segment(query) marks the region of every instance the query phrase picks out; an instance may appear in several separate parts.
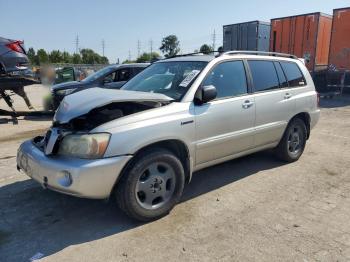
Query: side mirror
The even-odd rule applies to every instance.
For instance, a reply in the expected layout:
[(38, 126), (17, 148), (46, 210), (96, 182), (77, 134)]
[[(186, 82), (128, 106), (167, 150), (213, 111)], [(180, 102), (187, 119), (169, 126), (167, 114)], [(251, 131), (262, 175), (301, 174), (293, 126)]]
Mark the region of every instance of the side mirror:
[(217, 91), (215, 87), (216, 86), (210, 85), (206, 86), (203, 86), (198, 89), (195, 95), (195, 100), (194, 100), (196, 104), (201, 104), (199, 105), (206, 103), (215, 99), (217, 95)]

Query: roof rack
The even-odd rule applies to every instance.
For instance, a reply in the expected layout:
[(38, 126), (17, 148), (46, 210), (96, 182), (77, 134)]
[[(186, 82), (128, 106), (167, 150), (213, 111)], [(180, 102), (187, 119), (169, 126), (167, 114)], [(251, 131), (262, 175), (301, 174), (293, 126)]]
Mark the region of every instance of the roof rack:
[(212, 51), (208, 52), (196, 52), (184, 54), (176, 55), (162, 59), (164, 60), (178, 57), (182, 57), (196, 55), (200, 55), (198, 54), (204, 55), (208, 55), (212, 54), (219, 53), (219, 54), (223, 52), (215, 51)]
[(241, 54), (256, 55), (274, 56), (279, 57), (283, 57), (295, 59), (298, 59), (298, 57), (294, 55), (283, 53), (272, 52), (256, 51), (229, 51), (221, 54), (222, 55), (237, 55)]

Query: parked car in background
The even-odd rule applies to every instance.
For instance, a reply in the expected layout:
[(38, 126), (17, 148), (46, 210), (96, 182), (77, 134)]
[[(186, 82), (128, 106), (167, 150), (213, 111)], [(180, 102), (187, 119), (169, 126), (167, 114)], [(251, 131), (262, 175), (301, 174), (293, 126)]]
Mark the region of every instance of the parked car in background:
[(0, 37), (0, 74), (20, 75), (24, 71), (28, 69), (29, 61), (28, 57), (27, 57), (23, 41), (17, 40), (13, 40)]
[(265, 149), (274, 149), (277, 157), (287, 162), (297, 161), (302, 155), (311, 130), (319, 120), (318, 97), (310, 74), (302, 61), (293, 56), (273, 53), (245, 52), (228, 52), (218, 56), (196, 55), (171, 58), (154, 63), (129, 81), (120, 90), (102, 89), (90, 89), (67, 96), (56, 112), (51, 129), (43, 136), (24, 142), (18, 150), (17, 161), (18, 168), (47, 188), (63, 193), (81, 197), (100, 199), (111, 198), (130, 216), (138, 220), (147, 221), (164, 216), (180, 201), (185, 183), (191, 181), (192, 172)]
[(84, 79), (80, 81), (72, 81), (59, 84), (55, 85), (51, 87), (53, 109), (56, 110), (60, 103), (66, 95), (83, 90), (88, 88), (97, 87), (114, 89), (118, 89), (122, 87), (127, 81), (136, 75), (148, 66), (149, 66), (149, 63), (137, 63), (133, 64), (110, 65), (90, 75)]
[(84, 79), (85, 78), (84, 76), (85, 74), (80, 70), (70, 66), (69, 67), (65, 67), (57, 69), (56, 68), (56, 73), (55, 77), (54, 84), (55, 85), (67, 82), (78, 81), (80, 81)]

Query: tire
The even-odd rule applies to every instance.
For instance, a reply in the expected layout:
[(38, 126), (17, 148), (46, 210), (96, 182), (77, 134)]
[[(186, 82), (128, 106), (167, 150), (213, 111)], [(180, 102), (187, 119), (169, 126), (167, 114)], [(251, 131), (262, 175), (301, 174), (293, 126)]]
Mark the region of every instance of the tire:
[(281, 140), (275, 150), (276, 156), (280, 159), (287, 162), (294, 162), (298, 160), (302, 154), (305, 148), (307, 137), (307, 129), (305, 124), (303, 120), (299, 118), (295, 118), (289, 123), (287, 127)]
[(185, 181), (184, 169), (182, 163), (174, 154), (167, 150), (158, 148), (151, 150), (147, 150), (139, 154), (127, 167), (123, 173), (116, 189), (116, 200), (119, 207), (131, 218), (141, 221), (151, 221), (162, 217), (168, 214), (177, 203), (179, 202), (183, 192)]

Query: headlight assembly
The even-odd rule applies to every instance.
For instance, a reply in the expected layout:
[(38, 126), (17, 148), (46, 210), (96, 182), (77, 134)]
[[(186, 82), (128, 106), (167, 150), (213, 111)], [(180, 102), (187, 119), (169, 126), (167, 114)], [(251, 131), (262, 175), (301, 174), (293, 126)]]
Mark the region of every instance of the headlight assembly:
[(72, 89), (68, 89), (58, 90), (56, 93), (59, 95), (63, 95), (65, 96), (70, 94), (76, 90), (76, 88), (70, 88)]
[(110, 138), (110, 134), (106, 133), (96, 133), (94, 134), (74, 134), (65, 136), (61, 142), (59, 147), (58, 154), (61, 155), (74, 157), (86, 159), (95, 159), (103, 157), (109, 143)]

